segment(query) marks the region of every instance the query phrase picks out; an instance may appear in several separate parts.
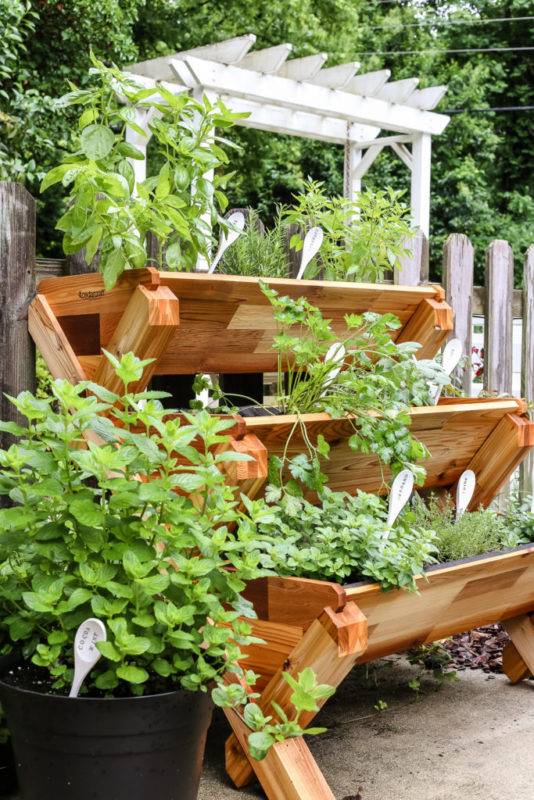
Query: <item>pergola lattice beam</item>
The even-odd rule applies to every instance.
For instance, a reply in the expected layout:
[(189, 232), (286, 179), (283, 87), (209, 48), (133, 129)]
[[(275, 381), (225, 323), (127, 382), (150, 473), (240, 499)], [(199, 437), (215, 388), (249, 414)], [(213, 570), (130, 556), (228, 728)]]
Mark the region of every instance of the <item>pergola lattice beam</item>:
[(407, 106), (398, 106), (390, 102), (369, 97), (362, 97), (339, 90), (334, 90), (304, 82), (300, 83), (273, 75), (267, 75), (186, 55), (183, 60), (171, 59), (170, 64), (178, 79), (190, 88), (203, 89), (256, 102), (278, 105), (305, 112), (312, 108), (317, 115), (375, 126), (401, 132), (438, 134), (442, 132), (450, 119), (446, 116), (424, 111)]
[(293, 48), (292, 44), (287, 43), (251, 52), (244, 56), (238, 63), (241, 68), (253, 70), (262, 73), (278, 73), (286, 61)]
[(314, 85), (326, 87), (332, 89), (341, 89), (347, 85), (350, 80), (354, 77), (360, 66), (359, 62), (351, 62), (322, 69), (312, 78), (308, 81)]
[(327, 53), (320, 53), (300, 58), (291, 59), (284, 64), (278, 72), (279, 76), (298, 81), (306, 81), (314, 78), (321, 69), (327, 58)]

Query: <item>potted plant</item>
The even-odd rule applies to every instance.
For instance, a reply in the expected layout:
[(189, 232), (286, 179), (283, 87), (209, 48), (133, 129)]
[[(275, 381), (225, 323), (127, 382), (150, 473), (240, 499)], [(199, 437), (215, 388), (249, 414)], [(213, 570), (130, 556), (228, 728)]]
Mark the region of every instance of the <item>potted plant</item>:
[[(38, 398), (25, 391), (12, 401), (28, 425), (2, 424), (19, 441), (0, 453), (0, 490), (13, 504), (0, 511), (0, 631), (6, 643), (2, 651), (16, 650), (21, 656), (1, 670), (0, 694), (14, 742), (20, 787), (26, 800), (50, 800), (70, 794), (80, 800), (91, 797), (185, 799), (196, 798), (206, 732), (211, 716), (210, 686), (218, 703), (247, 704), (243, 712), (255, 735), (251, 744), (258, 756), (265, 755), (269, 744), (300, 733), (297, 696), (295, 719), (275, 722), (260, 716), (247, 701), (246, 685), (255, 677), (239, 668), (240, 647), (250, 639), (246, 619), (253, 609), (240, 595), (248, 580), (262, 574), (262, 550), (255, 538), (255, 525), (268, 511), (259, 503), (240, 510), (219, 466), (226, 461), (247, 459), (246, 455), (222, 450), (225, 430), (235, 422), (201, 413), (182, 419), (170, 417), (159, 401), (161, 392), (129, 393), (146, 364), (128, 353), (115, 365), (123, 386), (122, 397), (90, 382), (73, 385), (66, 381), (54, 381), (50, 397)], [(67, 697), (73, 676), (73, 642), (79, 625), (92, 617), (103, 623), (108, 637), (95, 645), (102, 656), (85, 681), (85, 691), (77, 700)], [(331, 687), (318, 687), (309, 675), (305, 679), (307, 703), (326, 697)], [(223, 675), (235, 671), (242, 681), (237, 690), (224, 687)]]

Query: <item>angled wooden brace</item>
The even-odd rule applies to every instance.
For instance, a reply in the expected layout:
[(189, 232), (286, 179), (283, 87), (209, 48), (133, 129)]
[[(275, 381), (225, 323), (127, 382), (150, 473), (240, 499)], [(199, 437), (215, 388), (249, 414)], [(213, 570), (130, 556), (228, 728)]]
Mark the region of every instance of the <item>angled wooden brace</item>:
[[(507, 414), (501, 420), (474, 456), (467, 467), (475, 472), (477, 483), (475, 493), (469, 507), (470, 510), (476, 510), (480, 505), (484, 507), (488, 506), (508, 478), (523, 460), (534, 445), (534, 422), (517, 414)], [(455, 492), (455, 486), (451, 491)]]
[(86, 375), (76, 355), (51, 308), (45, 295), (37, 294), (28, 309), (28, 324), (29, 332), (37, 348), (42, 354), (53, 377), (68, 380), (74, 384), (86, 380)]
[[(139, 359), (155, 359), (144, 371), (141, 380), (129, 387), (130, 392), (140, 392), (147, 386), (157, 366), (157, 362), (164, 352), (171, 336), (179, 324), (179, 300), (168, 287), (161, 286), (151, 289), (139, 284), (134, 290), (108, 346), (105, 349), (118, 358), (131, 350)], [(122, 381), (117, 377), (111, 364), (106, 357), (102, 354), (93, 381), (120, 395), (123, 388)]]
[(414, 314), (402, 330), (396, 341), (400, 343), (413, 341), (422, 343), (422, 347), (416, 353), (417, 359), (433, 358), (437, 353), (453, 329), (453, 311), (444, 300), (426, 299), (420, 302)]
[(505, 646), (502, 657), (503, 670), (512, 683), (516, 683), (534, 674), (534, 613), (523, 615), (507, 620), (502, 623), (511, 640)]
[(246, 434), (241, 438), (232, 438), (226, 443), (217, 448), (218, 453), (229, 451), (245, 454), (251, 456), (253, 460), (249, 461), (222, 461), (220, 467), (227, 477), (228, 484), (237, 487), (240, 493), (246, 495), (251, 499), (255, 497), (267, 478), (268, 474), (268, 451), (264, 444), (253, 434)]
[[(271, 700), (275, 700), (290, 717), (294, 713), (290, 704), (291, 689), (282, 675), (287, 672), (296, 678), (301, 671), (307, 667), (313, 669), (319, 683), (327, 683), (337, 688), (367, 646), (367, 619), (353, 602), (349, 602), (338, 612), (326, 607), (320, 616), (312, 622), (281, 668), (274, 674), (262, 693), (258, 702), (264, 713), (272, 714)], [(233, 733), (226, 742), (226, 770), (238, 789), (247, 784), (255, 773), (269, 800), (332, 800), (333, 796), (311, 754), (302, 738), (294, 739), (275, 745), (263, 761), (256, 761), (248, 754), (247, 737), (248, 732), (235, 712), (227, 711), (227, 717), (233, 729)], [(318, 712), (304, 712), (301, 717), (301, 725), (306, 728)]]

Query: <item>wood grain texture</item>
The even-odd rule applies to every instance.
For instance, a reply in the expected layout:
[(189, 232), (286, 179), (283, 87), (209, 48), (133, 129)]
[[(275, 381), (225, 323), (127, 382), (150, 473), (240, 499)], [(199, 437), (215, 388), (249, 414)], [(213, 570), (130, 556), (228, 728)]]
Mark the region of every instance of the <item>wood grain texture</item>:
[(421, 347), (417, 352), (417, 358), (433, 358), (439, 350), (453, 328), (453, 312), (447, 303), (433, 299), (425, 299), (419, 305), (412, 317), (406, 324), (396, 339), (398, 343), (412, 341), (421, 343)]
[(288, 578), (273, 576), (250, 581), (242, 594), (254, 604), (257, 613), (260, 618), (268, 621), (306, 628), (313, 623), (322, 612), (325, 607), (330, 607), (336, 612), (341, 610), (347, 601), (343, 588), (336, 583), (302, 578)]
[(491, 392), (512, 393), (512, 304), (513, 282), (513, 253), (507, 241), (497, 240), (492, 242), (487, 251), (485, 279), (486, 292), (484, 340), (484, 389)]
[(401, 264), (400, 269), (393, 269), (393, 279), (395, 284), (416, 286), (428, 280), (429, 264), (429, 250), (427, 236), (420, 230), (415, 233), (413, 237), (406, 242), (406, 247), (409, 252), (406, 256), (400, 259)]
[(40, 351), (53, 377), (68, 380), (75, 384), (86, 379), (84, 371), (65, 334), (51, 309), (45, 296), (38, 293), (29, 308), (28, 317), (28, 328), (33, 340)]
[[(137, 284), (166, 286), (180, 300), (180, 327), (172, 335), (156, 369), (156, 374), (192, 374), (200, 372), (268, 372), (276, 369), (276, 355), (272, 348), (272, 338), (276, 329), (270, 304), (261, 291), (259, 279), (234, 276), (162, 272), (158, 273), (152, 270), (136, 270), (125, 273), (112, 291), (105, 293), (101, 276), (94, 274), (44, 279), (38, 289), (46, 296), (52, 309), (58, 318), (94, 315), (99, 317), (98, 331), (100, 346), (108, 349), (115, 330)], [(425, 300), (436, 302), (435, 316), (427, 315), (439, 326), (448, 317), (440, 286), (406, 286), (270, 279), (268, 283), (282, 293), (295, 297), (305, 294), (312, 303), (318, 306), (340, 334), (345, 331), (344, 314), (369, 311), (394, 313), (405, 327)], [(70, 326), (70, 341), (75, 352), (88, 360), (100, 353), (86, 353), (88, 337), (83, 327)], [(432, 338), (421, 355), (436, 354), (441, 338), (431, 323), (428, 330)], [(425, 335), (427, 328), (421, 327), (415, 333)]]
[[(525, 257), (523, 277), (523, 307), (524, 315), (523, 320), (522, 343), (522, 395), (529, 403), (534, 404), (534, 244), (528, 250)], [(532, 450), (522, 464), (520, 480), (523, 493), (527, 496), (534, 497), (534, 455)]]
[[(365, 651), (367, 643), (367, 621), (355, 604), (351, 602), (338, 612), (325, 608), (318, 618), (314, 620), (290, 654), (271, 679), (261, 694), (258, 703), (265, 713), (273, 714), (272, 702), (275, 701), (286, 713), (291, 714), (292, 709), (290, 699), (293, 691), (282, 674), (286, 672), (296, 679), (301, 671), (308, 667), (313, 669), (318, 683), (328, 683), (336, 688), (348, 673), (361, 653)], [(249, 763), (242, 740), (234, 729), (234, 733), (227, 744), (226, 753), (231, 755), (231, 760), (227, 759), (227, 772), (237, 785), (244, 786), (252, 777), (252, 767), (262, 781), (253, 761)], [(301, 727), (307, 727), (312, 722), (318, 711), (304, 711), (300, 717)], [(236, 735), (243, 750), (240, 755), (234, 738)], [(318, 709), (324, 704), (325, 700), (318, 702)], [(269, 632), (267, 628), (266, 635), (269, 640)]]
[[(24, 425), (24, 420), (5, 395), (17, 396), (23, 390), (34, 391), (36, 383), (35, 370), (35, 350), (28, 332), (28, 307), (35, 291), (35, 248), (36, 234), (35, 201), (21, 183), (0, 182), (0, 418), (5, 421), (15, 421)], [(11, 441), (9, 435), (2, 433), (0, 439), (2, 446), (7, 446)]]
[(368, 620), (369, 641), (367, 650), (360, 661), (368, 661), (408, 649), (416, 645), (428, 643), (459, 633), (531, 612), (534, 608), (534, 544), (515, 551), (444, 566), (428, 572), (418, 580), (419, 593), (411, 593), (401, 590), (382, 592), (377, 584), (364, 584), (344, 587), (349, 601), (354, 601)]
[[(139, 284), (132, 293), (118, 325), (106, 349), (119, 360), (125, 353), (132, 351), (139, 359), (155, 359), (144, 370), (141, 379), (129, 386), (129, 391), (138, 392), (143, 390), (156, 370), (158, 362), (165, 350), (170, 338), (179, 325), (179, 301), (167, 287), (159, 286), (153, 289), (149, 289)], [(118, 394), (122, 393), (124, 388), (121, 379), (117, 376), (111, 362), (103, 355), (93, 378), (97, 383)]]
[[(470, 466), (483, 474), (476, 502), (487, 503), (502, 481), (530, 450), (528, 432), (532, 430), (530, 423), (521, 416), (525, 407), (523, 401), (506, 398), (480, 398), (475, 400), (463, 399), (442, 400), (437, 406), (415, 408), (411, 410), (411, 429), (413, 434), (428, 447), (430, 458), (423, 463), (427, 471), (425, 488), (451, 488), (464, 470)], [(372, 455), (354, 452), (347, 444), (353, 429), (350, 419), (332, 419), (326, 414), (303, 414), (302, 419), (310, 439), (314, 442), (321, 433), (331, 445), (329, 459), (322, 465), (331, 489), (354, 493), (357, 489), (370, 492), (385, 491), (384, 474), (377, 459)], [(295, 421), (295, 416), (251, 417), (245, 419), (247, 430), (259, 438), (271, 454), (281, 456)], [(295, 455), (305, 449), (301, 431), (297, 427), (288, 446), (288, 455)], [(488, 438), (508, 414), (514, 419), (504, 422), (492, 441)], [(484, 445), (483, 457), (477, 459), (477, 454)], [(386, 469), (386, 480), (390, 477)]]
[(530, 675), (534, 675), (534, 618), (532, 614), (519, 616), (505, 621), (503, 626), (510, 637), (511, 642), (507, 644), (503, 653), (503, 669), (512, 682), (516, 683)]
[(458, 367), (453, 374), (458, 386), (469, 396), (471, 394), (472, 380), (470, 359), (472, 343), (472, 305), (474, 262), (474, 249), (468, 237), (462, 234), (450, 234), (445, 243), (443, 257), (443, 281), (447, 301), (454, 311), (454, 327), (451, 335), (462, 342), (463, 350), (468, 359), (466, 365)]
[[(336, 800), (303, 738), (299, 737), (276, 743), (262, 761), (250, 760), (250, 770), (255, 772), (268, 800)], [(234, 710), (225, 709), (226, 716), (232, 727), (236, 738), (227, 744), (226, 749), (227, 771), (234, 773), (232, 766), (232, 746), (240, 754), (247, 746), (247, 739), (250, 731)]]

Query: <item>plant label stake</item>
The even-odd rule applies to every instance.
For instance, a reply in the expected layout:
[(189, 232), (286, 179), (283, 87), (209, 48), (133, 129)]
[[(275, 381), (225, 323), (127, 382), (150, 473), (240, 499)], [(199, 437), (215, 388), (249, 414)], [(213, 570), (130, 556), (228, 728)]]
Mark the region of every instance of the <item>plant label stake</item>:
[(341, 342), (337, 342), (332, 344), (325, 355), (324, 360), (325, 364), (331, 363), (333, 365), (326, 375), (323, 383), (325, 390), (322, 394), (323, 397), (327, 392), (327, 388), (334, 380), (340, 371), (342, 367), (346, 354), (346, 350), (344, 346)]
[(214, 272), (223, 255), (228, 248), (240, 235), (243, 231), (245, 226), (245, 217), (242, 212), (236, 211), (229, 215), (226, 221), (229, 227), (227, 232), (222, 231), (218, 250), (208, 270), (208, 275)]
[(456, 492), (456, 513), (455, 520), (457, 523), (466, 510), (473, 496), (476, 485), (476, 477), (474, 471), (469, 469), (462, 473), (458, 481)]
[(387, 524), (388, 529), (391, 528), (402, 510), (409, 500), (413, 490), (414, 482), (414, 477), (412, 472), (408, 469), (404, 469), (395, 477), (390, 490), (388, 511)]
[(106, 629), (104, 623), (100, 620), (96, 618), (88, 618), (79, 627), (75, 636), (74, 649), (74, 653), (75, 665), (73, 683), (69, 694), (69, 698), (76, 698), (78, 695), (83, 682), (88, 674), (96, 664), (102, 655), (96, 646), (97, 642), (106, 641), (107, 637)]
[(317, 226), (311, 228), (306, 234), (304, 240), (302, 250), (301, 260), (297, 276), (296, 275), (297, 280), (302, 279), (307, 266), (318, 252), (322, 244), (324, 235), (321, 227)]
[[(459, 338), (453, 338), (447, 343), (443, 351), (442, 358), (442, 369), (447, 375), (451, 375), (454, 369), (455, 369), (463, 355), (463, 347)], [(433, 387), (432, 396), (435, 404), (437, 404), (441, 395), (442, 387)]]

